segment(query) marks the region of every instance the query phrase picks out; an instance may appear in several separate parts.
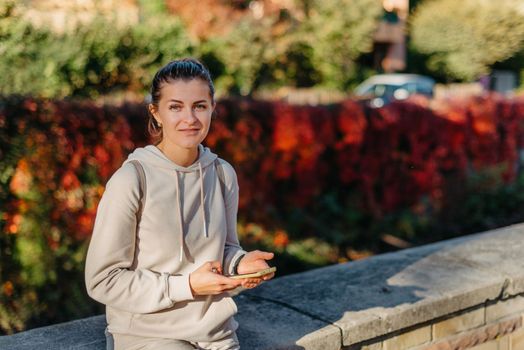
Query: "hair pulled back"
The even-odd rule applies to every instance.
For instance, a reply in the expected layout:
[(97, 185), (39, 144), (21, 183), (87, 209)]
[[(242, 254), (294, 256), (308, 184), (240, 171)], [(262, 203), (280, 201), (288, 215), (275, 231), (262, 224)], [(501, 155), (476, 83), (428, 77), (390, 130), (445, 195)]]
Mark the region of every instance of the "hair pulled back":
[[(211, 99), (214, 103), (214, 95), (215, 91), (209, 70), (199, 61), (196, 59), (188, 57), (172, 61), (157, 71), (153, 79), (150, 91), (151, 97), (151, 102), (157, 109), (161, 95), (161, 89), (163, 85), (180, 79), (186, 81), (194, 79), (200, 79), (208, 84)], [(148, 122), (148, 131), (152, 137), (162, 138), (162, 129), (150, 112)]]

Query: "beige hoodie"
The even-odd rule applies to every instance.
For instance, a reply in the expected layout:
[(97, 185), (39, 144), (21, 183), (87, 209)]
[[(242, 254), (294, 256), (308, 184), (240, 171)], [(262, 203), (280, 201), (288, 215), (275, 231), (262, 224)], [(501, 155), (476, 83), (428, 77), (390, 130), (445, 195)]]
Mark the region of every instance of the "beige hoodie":
[[(206, 302), (206, 297), (193, 297), (189, 284), (189, 274), (206, 262), (217, 260), (223, 262), (223, 271), (230, 274), (237, 259), (246, 252), (239, 245), (236, 230), (238, 199), (238, 185), (235, 171), (227, 162), (219, 160), (224, 172), (225, 182), (224, 197), (214, 163), (217, 156), (200, 144), (198, 161), (188, 167), (179, 166), (166, 157), (156, 146), (149, 145), (144, 148), (137, 148), (111, 177), (99, 204), (93, 233), (87, 254), (85, 276), (88, 295), (105, 305), (109, 332), (194, 341), (212, 341), (220, 339), (236, 330), (237, 324), (232, 317), (237, 311), (234, 301), (225, 293), (212, 297), (212, 303)], [(136, 215), (139, 205), (139, 179), (134, 165), (127, 163), (133, 159), (139, 160), (145, 170), (147, 191), (141, 219), (137, 228)]]

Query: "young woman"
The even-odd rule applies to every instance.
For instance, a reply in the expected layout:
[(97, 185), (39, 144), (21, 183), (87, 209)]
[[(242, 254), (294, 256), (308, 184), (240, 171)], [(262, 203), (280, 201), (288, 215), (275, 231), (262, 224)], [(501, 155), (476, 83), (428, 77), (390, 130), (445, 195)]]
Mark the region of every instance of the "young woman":
[[(262, 278), (232, 279), (226, 275), (258, 271), (268, 267), (266, 260), (273, 258), (273, 253), (257, 251), (245, 252), (239, 245), (236, 230), (238, 199), (238, 187), (236, 174), (232, 166), (200, 144), (208, 133), (215, 105), (213, 84), (208, 70), (195, 59), (182, 59), (171, 62), (157, 72), (152, 83), (149, 128), (161, 140), (156, 144), (136, 149), (109, 180), (99, 205), (92, 237), (87, 255), (85, 275), (87, 289), (90, 296), (105, 305), (109, 332), (113, 335), (115, 349), (240, 349), (235, 332), (238, 326), (233, 317), (237, 310), (234, 302), (227, 292), (240, 286), (253, 289), (263, 280), (273, 278), (272, 274)], [(137, 162), (143, 167), (146, 190), (141, 187), (139, 171), (132, 162)]]

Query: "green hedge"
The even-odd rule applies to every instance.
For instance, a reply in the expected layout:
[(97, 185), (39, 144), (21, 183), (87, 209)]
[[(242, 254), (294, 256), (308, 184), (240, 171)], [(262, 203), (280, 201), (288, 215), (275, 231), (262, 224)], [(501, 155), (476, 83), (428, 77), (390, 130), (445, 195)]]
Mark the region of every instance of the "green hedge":
[[(504, 0), (496, 2), (469, 0), (459, 1), (449, 0), (423, 2), (416, 9), (411, 20), (411, 37), (414, 48), (423, 54), (430, 55), (426, 65), (433, 74), (459, 80), (472, 81), (489, 73), (494, 64), (507, 60), (524, 50), (524, 13), (517, 8), (522, 4), (515, 0)], [(521, 60), (517, 71), (524, 69), (524, 64)]]
[(154, 72), (172, 59), (190, 55), (201, 58), (210, 68), (220, 94), (249, 95), (261, 88), (271, 89), (283, 86), (309, 87), (316, 84), (344, 90), (360, 81), (358, 57), (372, 49), (372, 35), (382, 8), (375, 0), (338, 0), (328, 5), (321, 1), (311, 2), (309, 12), (295, 18), (289, 13), (264, 17), (259, 20), (246, 16), (226, 34), (220, 36), (212, 35), (205, 42), (189, 36), (184, 25), (176, 16), (165, 14), (161, 2), (141, 2), (142, 17), (140, 22), (130, 27), (120, 27), (101, 17), (72, 31), (60, 35), (41, 27), (36, 27), (20, 18), (15, 1), (0, 1), (0, 76), (10, 83), (0, 85), (0, 95), (13, 94), (47, 98), (82, 97), (96, 97), (107, 94), (123, 94), (131, 92), (142, 96), (149, 86)]
[(11, 94), (58, 98), (73, 96), (95, 97), (109, 93), (122, 93), (132, 91), (142, 94), (149, 85), (153, 75), (158, 68), (173, 58), (193, 54), (194, 47), (186, 33), (183, 25), (176, 17), (158, 16), (145, 19), (133, 27), (118, 27), (107, 19), (99, 18), (88, 25), (79, 27), (74, 31), (59, 35), (42, 28), (37, 28), (12, 13), (12, 8), (0, 6), (0, 74), (5, 82), (10, 83), (0, 85), (0, 94), (7, 95)]

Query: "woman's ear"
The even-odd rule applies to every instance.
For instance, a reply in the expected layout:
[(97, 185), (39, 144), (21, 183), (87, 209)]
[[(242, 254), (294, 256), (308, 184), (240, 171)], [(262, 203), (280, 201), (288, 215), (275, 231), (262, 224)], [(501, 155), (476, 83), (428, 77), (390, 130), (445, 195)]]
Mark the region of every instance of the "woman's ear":
[(148, 106), (148, 107), (149, 112), (158, 123), (159, 120), (157, 108), (154, 104), (150, 103)]

